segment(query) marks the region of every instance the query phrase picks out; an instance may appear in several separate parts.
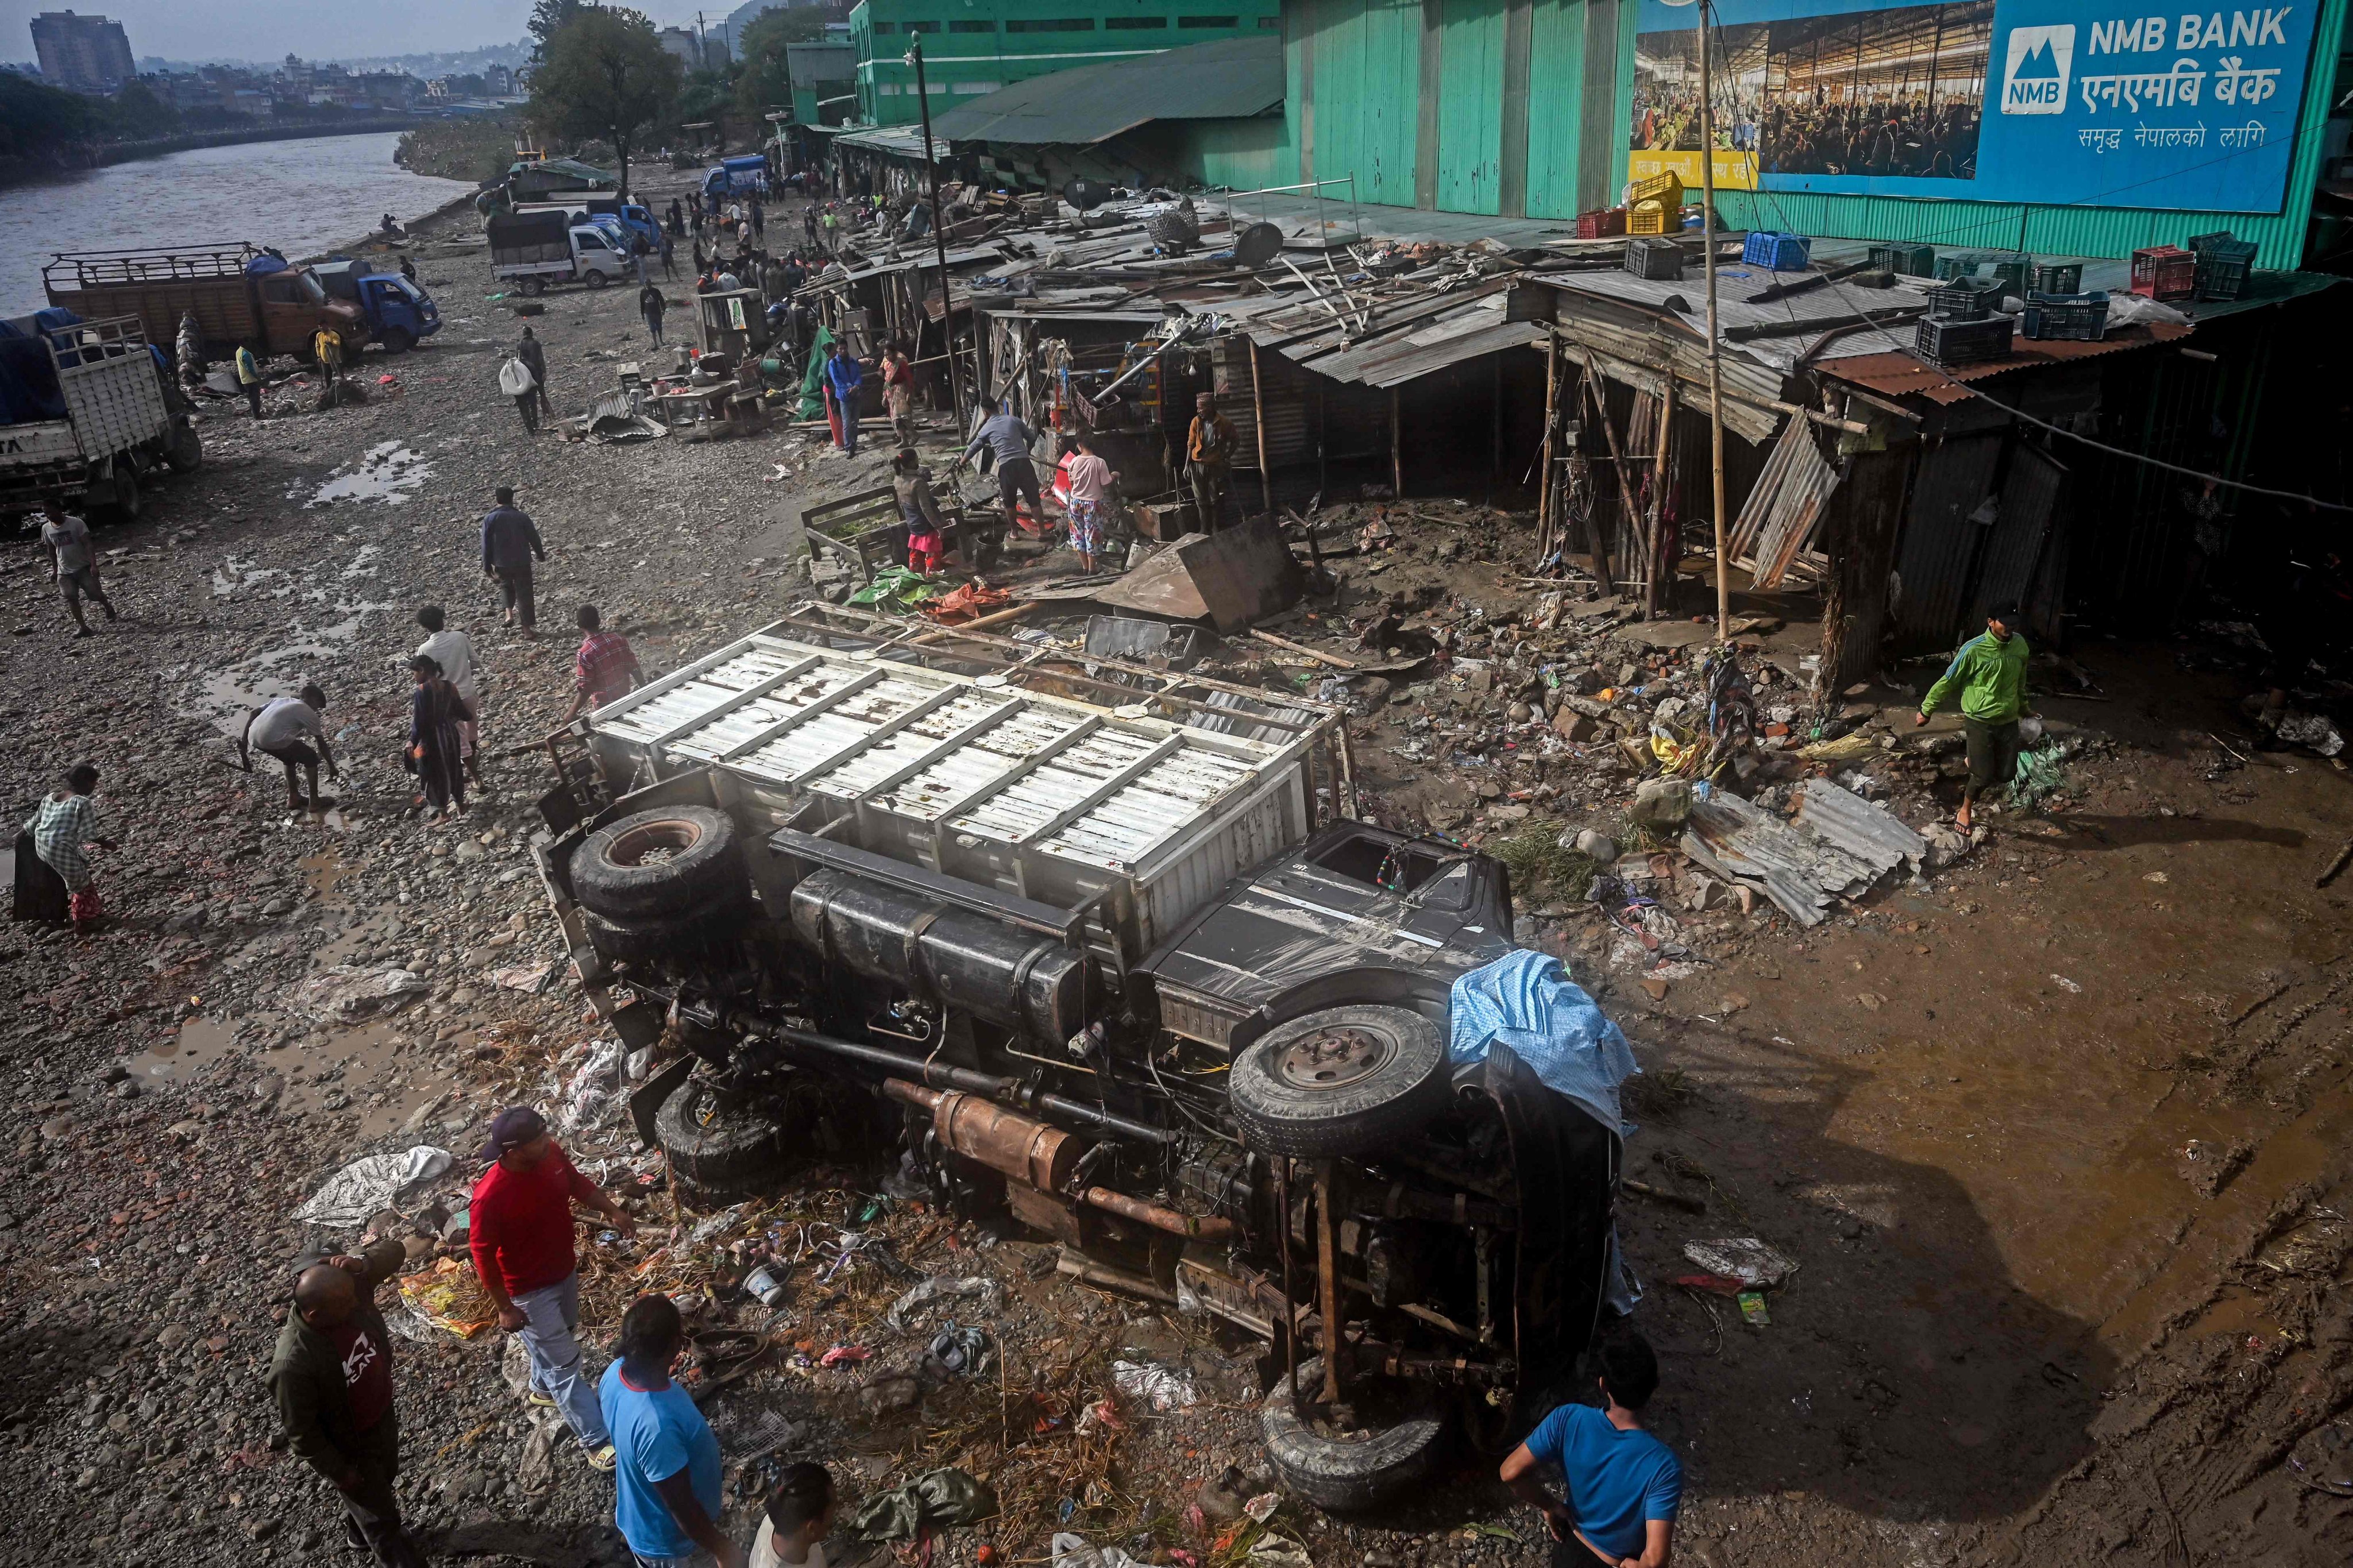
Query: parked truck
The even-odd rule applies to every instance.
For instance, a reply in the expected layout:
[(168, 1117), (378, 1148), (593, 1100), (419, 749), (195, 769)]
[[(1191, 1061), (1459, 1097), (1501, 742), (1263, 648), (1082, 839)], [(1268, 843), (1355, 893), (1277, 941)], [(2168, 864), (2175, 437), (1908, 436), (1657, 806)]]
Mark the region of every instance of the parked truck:
[(577, 721), (549, 742), (560, 773), (533, 854), (588, 994), (630, 1050), (657, 1048), (630, 1114), (682, 1187), (712, 1202), (775, 1190), (798, 1158), (878, 1158), (959, 1215), (1001, 1214), (1061, 1244), (1060, 1271), (1221, 1320), (1271, 1347), (1262, 1431), (1271, 1460), (1298, 1494), (1333, 1510), (1368, 1506), (1430, 1473), (1452, 1428), (1492, 1453), (1516, 1438), (1523, 1404), (1566, 1374), (1597, 1327), (1613, 1260), (1620, 1130), (1546, 1087), (1508, 1049), (1452, 1064), (1446, 1025), (1452, 981), (1513, 951), (1509, 877), (1490, 857), (1354, 820), (1344, 712), (1119, 661), (961, 631), (906, 638), (904, 626), (814, 603)]
[(650, 210), (634, 200), (625, 201), (614, 191), (587, 191), (558, 194), (537, 201), (518, 205), (515, 211), (566, 210), (576, 222), (596, 217), (608, 218), (620, 226), (626, 238), (642, 237), (650, 247), (659, 248), (660, 227)]
[(396, 271), (384, 269), (380, 261), (336, 258), (311, 268), (331, 298), (353, 304), (362, 311), (368, 332), (389, 353), (401, 353), (438, 331), (441, 324), (435, 303), (424, 290)]
[(707, 170), (700, 187), (707, 201), (722, 201), (733, 196), (768, 195), (770, 190), (767, 162), (765, 156), (754, 153), (723, 158), (719, 164)]
[(185, 473), (200, 466), (201, 443), (186, 405), (152, 351), (134, 315), (86, 321), (57, 308), (0, 323), (0, 515), (18, 517), (50, 500), (121, 521), (138, 516), (142, 477), (164, 466)]
[(59, 254), (43, 268), (44, 286), (49, 303), (92, 321), (125, 315), (136, 315), (148, 342), (174, 343), (184, 317), (194, 313), (207, 357), (226, 358), (238, 347), (249, 347), (261, 357), (281, 354), (308, 359), (315, 335), (323, 326), (355, 344), (365, 341), (367, 329), (358, 306), (331, 298), (316, 276), (248, 243), (237, 246)]
[(550, 282), (579, 281), (595, 289), (628, 275), (628, 259), (609, 230), (590, 223), (575, 223), (565, 211), (541, 211), (494, 215), (487, 224), (495, 279), (512, 281), (520, 293), (537, 297)]

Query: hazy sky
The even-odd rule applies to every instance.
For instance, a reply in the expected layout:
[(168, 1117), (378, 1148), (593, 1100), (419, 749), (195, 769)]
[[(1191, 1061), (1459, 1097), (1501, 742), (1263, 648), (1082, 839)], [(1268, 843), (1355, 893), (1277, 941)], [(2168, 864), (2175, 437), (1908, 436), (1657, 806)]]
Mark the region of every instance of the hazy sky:
[[(133, 56), (188, 60), (230, 58), (275, 62), (290, 51), (309, 58), (351, 58), (461, 50), (512, 41), (523, 37), (532, 0), (0, 0), (0, 59), (34, 59), (28, 23), (37, 12), (68, 9), (110, 16), (124, 24)], [(639, 6), (660, 24), (691, 20), (697, 6), (674, 0), (656, 0)], [(733, 9), (736, 0), (702, 6), (713, 21)]]

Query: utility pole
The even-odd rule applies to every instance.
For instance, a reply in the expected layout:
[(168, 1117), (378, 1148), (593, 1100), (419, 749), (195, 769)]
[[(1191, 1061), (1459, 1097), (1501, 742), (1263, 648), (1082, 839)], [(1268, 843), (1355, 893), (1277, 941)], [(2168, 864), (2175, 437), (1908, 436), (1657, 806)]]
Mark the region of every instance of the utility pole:
[(921, 35), (912, 36), (905, 61), (913, 67), (916, 75), (925, 165), (930, 191), (931, 216), (940, 282), (944, 352), (947, 361), (952, 399), (961, 441), (967, 434), (967, 419), (955, 351), (952, 300), (944, 240), (944, 217), (940, 195), (940, 181), (934, 155)]
[(1729, 643), (1729, 603), (1725, 489), (1716, 268), (1715, 186), (1713, 170), (1714, 137), (1711, 96), (1712, 82), (1708, 35), (1709, 0), (1698, 0), (1697, 9), (1700, 74), (1700, 123), (1704, 253), (1711, 424), (1712, 506), (1715, 562), (1718, 642)]

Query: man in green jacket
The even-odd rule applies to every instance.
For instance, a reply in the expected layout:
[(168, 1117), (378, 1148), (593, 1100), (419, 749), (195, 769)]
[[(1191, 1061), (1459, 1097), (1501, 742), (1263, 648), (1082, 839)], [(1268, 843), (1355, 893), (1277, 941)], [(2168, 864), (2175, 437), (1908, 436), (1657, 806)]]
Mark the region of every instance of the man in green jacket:
[(1943, 676), (1929, 689), (1915, 718), (1915, 727), (1924, 724), (1957, 687), (1966, 735), (1968, 777), (1954, 824), (1964, 832), (1971, 826), (1973, 801), (1980, 792), (2009, 784), (2015, 772), (2020, 746), (2019, 720), (2025, 711), (2024, 676), (2030, 651), (2026, 640), (2013, 630), (2021, 617), (2017, 608), (2003, 605), (1989, 613), (1984, 633), (1963, 643)]
[(370, 1246), (362, 1256), (340, 1255), (308, 1263), (297, 1276), (293, 1303), (277, 1342), (267, 1379), (293, 1453), (328, 1479), (342, 1496), (353, 1544), (369, 1549), (385, 1568), (423, 1568), (423, 1556), (402, 1525), (394, 1484), (397, 1468), (398, 1432), (393, 1399), (390, 1335), (372, 1298), (376, 1289), (397, 1273), (406, 1254), (398, 1238)]

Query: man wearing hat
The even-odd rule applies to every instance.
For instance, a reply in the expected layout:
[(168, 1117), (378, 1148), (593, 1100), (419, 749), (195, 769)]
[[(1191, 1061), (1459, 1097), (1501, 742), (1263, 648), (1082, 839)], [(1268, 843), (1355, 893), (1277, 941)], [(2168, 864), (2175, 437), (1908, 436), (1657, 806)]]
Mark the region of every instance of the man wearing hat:
[(634, 1220), (572, 1163), (550, 1136), (542, 1116), (529, 1106), (509, 1108), (495, 1118), (483, 1155), (490, 1166), (473, 1188), (469, 1217), (472, 1259), (482, 1284), (497, 1308), (500, 1327), (521, 1336), (531, 1367), (531, 1405), (561, 1410), (595, 1468), (610, 1472), (616, 1462), (593, 1380), (583, 1376), (583, 1352), (577, 1341), (578, 1289), (572, 1205), (575, 1202), (603, 1215), (623, 1235), (634, 1234)]

